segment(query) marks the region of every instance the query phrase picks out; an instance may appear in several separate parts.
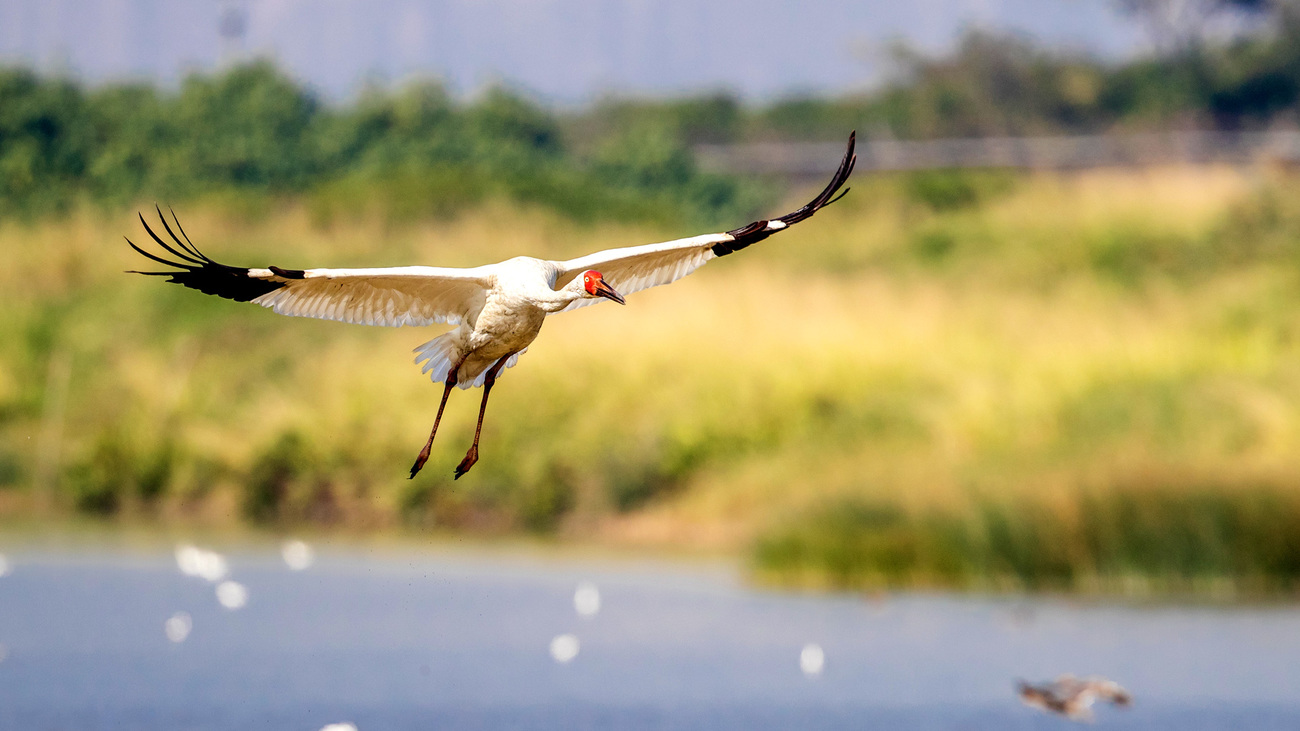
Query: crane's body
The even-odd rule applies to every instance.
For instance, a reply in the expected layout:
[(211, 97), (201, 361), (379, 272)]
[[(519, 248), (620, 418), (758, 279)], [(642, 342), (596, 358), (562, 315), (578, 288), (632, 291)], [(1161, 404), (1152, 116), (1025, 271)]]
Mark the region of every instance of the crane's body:
[[(517, 257), (496, 265), (493, 273), (486, 278), (483, 301), (467, 312), (466, 316), (455, 329), (417, 348), (417, 363), (423, 363), (433, 382), (446, 382), (451, 365), (460, 357), (465, 359), (457, 374), (459, 387), (464, 388), (480, 385), (487, 370), (500, 359), (521, 354), (537, 337), (548, 314), (558, 312), (581, 296), (582, 292), (572, 288), (556, 290), (554, 284), (559, 274), (558, 268), (548, 262), (530, 257)], [(514, 362), (507, 361), (506, 367), (514, 366)]]
[(171, 281), (206, 293), (261, 305), (281, 314), (386, 326), (451, 324), (456, 327), (416, 348), (416, 361), (435, 383), (444, 383), (444, 391), (432, 432), (410, 473), (413, 478), (428, 457), (451, 388), (485, 387), (474, 444), (455, 471), (458, 479), (477, 461), (478, 444), (488, 395), (500, 372), (514, 365), (537, 336), (548, 315), (568, 311), (606, 299), (625, 304), (624, 295), (677, 280), (712, 259), (738, 251), (808, 217), (836, 200), (855, 163), (853, 135), (836, 175), (817, 198), (796, 211), (776, 219), (757, 221), (735, 230), (661, 243), (607, 250), (563, 262), (519, 256), (496, 264), (464, 269), (420, 266), (358, 269), (323, 269), (239, 268), (220, 264), (203, 255), (192, 243), (172, 213), (179, 238), (159, 209), (161, 223), (173, 242), (169, 245), (139, 218), (154, 241), (180, 261), (164, 259), (127, 242), (141, 255), (172, 268), (167, 271), (138, 273), (169, 277)]

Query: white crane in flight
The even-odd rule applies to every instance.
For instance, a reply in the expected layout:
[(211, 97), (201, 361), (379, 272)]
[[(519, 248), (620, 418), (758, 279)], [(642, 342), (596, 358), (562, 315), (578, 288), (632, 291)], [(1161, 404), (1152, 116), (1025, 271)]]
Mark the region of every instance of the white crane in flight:
[(473, 444), (455, 470), (457, 480), (477, 462), (479, 440), (488, 397), (498, 375), (514, 364), (539, 333), (547, 315), (572, 310), (607, 299), (625, 305), (624, 295), (678, 280), (714, 258), (731, 254), (805, 219), (848, 192), (839, 192), (855, 166), (855, 135), (850, 135), (847, 150), (829, 185), (808, 204), (780, 218), (756, 221), (735, 230), (660, 243), (606, 250), (563, 262), (519, 256), (499, 263), (471, 268), (413, 266), (388, 268), (288, 270), (277, 267), (241, 268), (219, 264), (195, 248), (172, 212), (178, 237), (158, 208), (159, 218), (172, 243), (163, 240), (139, 217), (150, 237), (176, 260), (155, 256), (126, 240), (140, 254), (170, 268), (165, 271), (129, 273), (171, 277), (167, 281), (232, 300), (259, 304), (281, 314), (383, 326), (450, 324), (458, 326), (414, 349), (423, 372), (446, 385), (429, 438), (410, 471), (413, 479), (427, 459), (452, 387), (484, 387)]

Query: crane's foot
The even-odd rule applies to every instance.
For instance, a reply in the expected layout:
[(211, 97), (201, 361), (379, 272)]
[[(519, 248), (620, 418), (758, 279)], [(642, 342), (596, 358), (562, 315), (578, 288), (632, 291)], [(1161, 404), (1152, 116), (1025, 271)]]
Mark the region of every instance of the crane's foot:
[(420, 453), (410, 471), (409, 479), (413, 479), (423, 467), (430, 455), (430, 445), (426, 445)]
[(478, 460), (478, 447), (475, 445), (470, 448), (465, 457), (456, 468), (454, 479), (458, 479), (469, 471)]

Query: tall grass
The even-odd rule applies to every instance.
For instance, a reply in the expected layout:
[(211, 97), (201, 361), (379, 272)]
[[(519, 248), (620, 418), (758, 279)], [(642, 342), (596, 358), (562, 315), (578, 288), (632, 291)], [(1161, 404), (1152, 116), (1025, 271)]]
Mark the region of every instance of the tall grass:
[[(1076, 174), (860, 178), (849, 198), (795, 229), (670, 286), (636, 295), (625, 308), (598, 306), (556, 318), (494, 392), (478, 466), (460, 482), (449, 479), (471, 436), (479, 392), (455, 392), (430, 462), (414, 482), (404, 477), (428, 430), (439, 393), (411, 363), (409, 350), (440, 330), (375, 329), (289, 318), (120, 272), (140, 264), (118, 236), (139, 225), (90, 210), (38, 225), (0, 224), (0, 512), (76, 511), (217, 524), (242, 521), (497, 532), (524, 530), (624, 543), (755, 549), (756, 567), (768, 580), (849, 584), (995, 582), (1080, 586), (1132, 575), (1191, 581), (1223, 575), (1281, 588), (1298, 573), (1290, 524), (1300, 487), (1300, 179), (1285, 171), (1168, 170)], [(217, 201), (177, 213), (208, 254), (235, 264), (284, 266), (469, 265), (525, 254), (559, 256), (694, 233), (686, 230), (575, 222), (538, 210), (491, 204), (447, 218), (320, 217), (311, 202), (271, 201), (254, 210)], [(889, 535), (962, 559), (898, 558)], [(1040, 569), (1014, 558), (1025, 553), (1061, 559)]]
[(887, 501), (838, 500), (803, 514), (779, 530), (764, 535), (756, 544), (753, 560), (758, 577), (805, 585), (881, 589), (919, 585), (987, 589), (1040, 589), (1139, 594), (1159, 592), (1206, 593), (1223, 597), (1290, 593), (1300, 589), (1300, 494), (1268, 485), (1238, 487), (1182, 482), (1082, 492), (1054, 501), (1023, 498), (1012, 502), (986, 499), (958, 511), (935, 509), (913, 514)]

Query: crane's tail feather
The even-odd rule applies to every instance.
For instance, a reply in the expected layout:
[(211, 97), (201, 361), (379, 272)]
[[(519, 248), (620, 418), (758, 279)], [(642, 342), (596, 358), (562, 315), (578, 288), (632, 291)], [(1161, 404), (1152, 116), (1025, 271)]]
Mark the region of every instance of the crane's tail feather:
[[(422, 364), (421, 371), (428, 374), (434, 383), (444, 383), (447, 379), (451, 368), (460, 356), (460, 331), (452, 330), (437, 337), (421, 345), (414, 350), (416, 364)], [(477, 362), (472, 358), (464, 364), (457, 384), (462, 390), (483, 386), (491, 362)], [(510, 356), (506, 363), (505, 368), (513, 367), (527, 348)]]
[(458, 354), (457, 330), (452, 330), (437, 337), (421, 345), (414, 350), (416, 354), (415, 361), (417, 365), (422, 364), (421, 371), (430, 375), (431, 380), (435, 383), (445, 382)]

